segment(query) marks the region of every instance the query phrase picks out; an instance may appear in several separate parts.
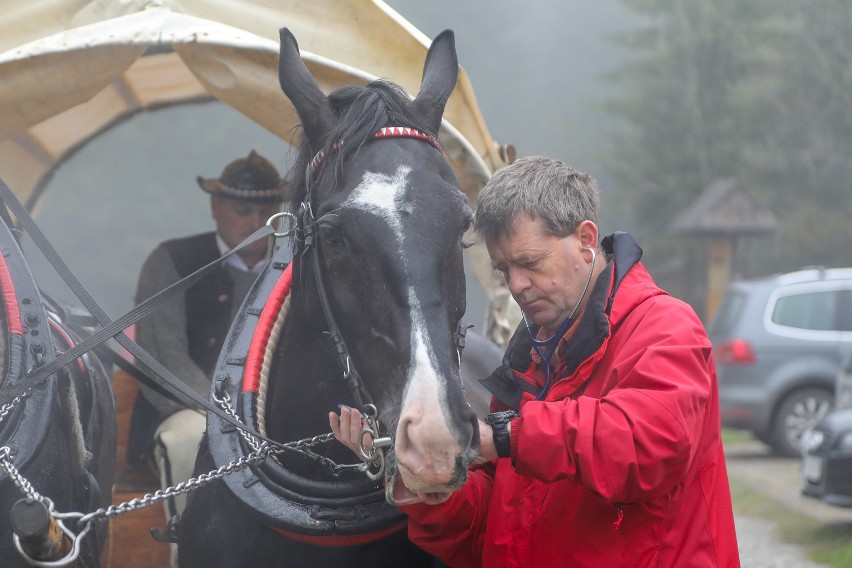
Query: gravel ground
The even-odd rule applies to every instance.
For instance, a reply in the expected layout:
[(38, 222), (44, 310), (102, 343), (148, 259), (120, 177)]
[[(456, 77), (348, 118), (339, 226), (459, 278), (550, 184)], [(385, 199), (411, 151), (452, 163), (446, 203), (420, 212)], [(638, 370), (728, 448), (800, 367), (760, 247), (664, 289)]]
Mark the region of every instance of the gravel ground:
[(799, 547), (781, 542), (778, 537), (775, 525), (767, 520), (751, 517), (736, 516), (735, 521), (742, 568), (826, 568), (827, 565), (815, 563), (807, 559), (803, 551)]
[[(852, 532), (852, 510), (828, 505), (815, 499), (803, 496), (800, 490), (800, 460), (776, 457), (764, 446), (757, 441), (726, 446), (727, 466), (731, 481), (744, 484), (759, 493), (809, 520), (816, 526), (846, 526)], [(737, 506), (734, 502), (734, 510), (742, 568), (827, 568), (823, 565), (809, 561), (800, 547), (783, 542), (777, 532), (775, 524), (769, 519), (737, 515)]]

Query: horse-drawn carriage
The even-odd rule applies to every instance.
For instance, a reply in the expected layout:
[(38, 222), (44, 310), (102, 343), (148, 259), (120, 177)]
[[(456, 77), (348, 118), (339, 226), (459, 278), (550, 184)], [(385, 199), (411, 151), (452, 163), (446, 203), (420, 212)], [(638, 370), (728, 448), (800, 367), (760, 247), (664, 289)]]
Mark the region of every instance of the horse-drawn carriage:
[[(288, 265), (273, 258), (244, 305), (219, 364), (211, 396), (220, 409), (210, 416), (198, 473), (219, 470), (241, 459), (240, 470), (194, 501), (178, 531), (194, 552), (181, 563), (233, 565), (227, 551), (281, 558), (321, 547), (315, 562), (344, 555), (353, 543), (384, 542), (405, 523), (385, 503), (382, 480), (389, 481), (387, 497), (392, 502), (394, 460), (382, 465), (380, 450), (370, 450), (369, 478), (353, 456), (343, 455), (340, 447), (314, 451), (312, 443), (285, 447), (280, 443), (324, 433), (321, 412), (303, 417), (299, 411), (311, 408), (293, 377), (310, 380), (317, 409), (335, 401), (369, 410), (369, 439), (411, 437), (405, 451), (425, 443), (453, 447), (449, 478), (436, 471), (423, 484), (458, 485), (477, 446), (475, 416), (465, 402), (458, 376), (464, 306), (462, 252), (490, 301), (487, 335), (501, 342), (513, 328), (507, 291), (494, 278), (482, 247), (464, 245), (470, 219), (467, 205), (503, 159), (500, 147), (488, 135), (465, 74), (457, 66), (451, 35), (444, 35), (427, 57), (428, 40), (382, 3), (313, 1), (275, 8), (252, 2), (154, 2), (145, 4), (50, 2), (24, 7), (8, 1), (0, 31), (0, 75), (15, 78), (0, 90), (0, 175), (31, 208), (50, 195), (40, 192), (56, 166), (85, 142), (128, 115), (156, 106), (215, 98), (231, 106), (288, 142), (305, 125), (294, 199), (295, 261)], [(386, 85), (360, 89), (376, 77), (388, 77), (418, 96), (411, 101)], [(223, 526), (247, 505), (254, 510), (237, 530)], [(110, 541), (112, 565), (121, 567), (121, 542)], [(359, 86), (328, 98), (323, 94), (345, 85)], [(328, 344), (310, 338), (332, 333), (331, 358)], [(422, 416), (446, 416), (451, 422), (421, 420)], [(363, 559), (379, 559), (367, 544)], [(283, 532), (286, 544), (268, 544)], [(395, 452), (396, 459), (424, 459)], [(208, 540), (213, 529), (221, 539)]]

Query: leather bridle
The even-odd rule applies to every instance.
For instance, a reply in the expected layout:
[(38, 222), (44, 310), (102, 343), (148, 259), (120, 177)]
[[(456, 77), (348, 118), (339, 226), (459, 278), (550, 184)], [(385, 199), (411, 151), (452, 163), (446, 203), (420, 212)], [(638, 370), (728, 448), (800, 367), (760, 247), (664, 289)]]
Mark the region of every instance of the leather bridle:
[[(325, 151), (319, 151), (309, 163), (305, 178), (306, 188), (306, 196), (298, 211), (296, 236), (297, 250), (303, 265), (311, 252), (314, 277), (326, 327), (325, 335), (342, 371), (344, 380), (352, 393), (362, 413), (368, 416), (372, 415), (378, 423), (378, 413), (373, 400), (352, 360), (349, 350), (336, 322), (328, 297), (320, 265), (321, 247), (317, 234), (317, 220), (314, 216), (311, 204), (311, 184), (313, 175), (317, 173), (323, 164), (327, 155)], [(415, 129), (406, 127), (384, 127), (371, 136), (370, 140), (379, 140), (391, 138), (410, 138), (427, 142), (441, 153), (441, 146), (436, 138)], [(329, 152), (339, 150), (345, 142), (341, 140), (330, 147)]]

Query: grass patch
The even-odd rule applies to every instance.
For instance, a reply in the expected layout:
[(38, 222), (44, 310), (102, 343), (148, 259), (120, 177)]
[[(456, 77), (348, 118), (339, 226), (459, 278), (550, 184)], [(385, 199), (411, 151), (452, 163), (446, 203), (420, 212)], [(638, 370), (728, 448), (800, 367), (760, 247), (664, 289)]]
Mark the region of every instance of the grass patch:
[(852, 523), (841, 523), (833, 525), (818, 525), (810, 518), (789, 509), (744, 484), (731, 480), (730, 484), (734, 511), (740, 515), (763, 518), (776, 525), (779, 537), (785, 542), (801, 546), (812, 561), (829, 565), (834, 568), (847, 568), (852, 566)]
[(750, 431), (728, 428), (723, 428), (721, 432), (723, 444), (727, 446), (733, 445), (739, 443), (749, 442), (754, 440), (754, 437)]

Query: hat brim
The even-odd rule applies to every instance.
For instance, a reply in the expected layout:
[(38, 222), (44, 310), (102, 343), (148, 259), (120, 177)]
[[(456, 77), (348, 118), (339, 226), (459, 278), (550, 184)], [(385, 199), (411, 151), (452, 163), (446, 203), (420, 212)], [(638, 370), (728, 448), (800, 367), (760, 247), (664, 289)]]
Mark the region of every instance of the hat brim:
[(202, 190), (211, 195), (219, 196), (242, 201), (247, 201), (263, 203), (275, 203), (284, 201), (283, 188), (274, 188), (263, 190), (244, 190), (230, 187), (224, 184), (217, 178), (204, 178), (198, 175), (197, 181)]

